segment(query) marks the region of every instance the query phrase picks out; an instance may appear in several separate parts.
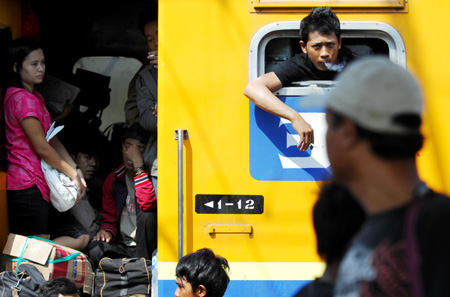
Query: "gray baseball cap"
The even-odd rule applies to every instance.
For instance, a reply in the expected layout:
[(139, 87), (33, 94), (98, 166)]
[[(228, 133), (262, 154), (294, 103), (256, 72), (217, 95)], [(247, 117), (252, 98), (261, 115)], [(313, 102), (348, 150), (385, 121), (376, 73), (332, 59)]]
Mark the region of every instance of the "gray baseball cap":
[(422, 93), (417, 81), (406, 69), (392, 62), (387, 57), (377, 56), (372, 56), (359, 59), (351, 63), (336, 78), (337, 86), (325, 96), (325, 106), (330, 109), (351, 119), (361, 127), (374, 132), (389, 134), (404, 135), (420, 133), (420, 127), (406, 127), (397, 122), (395, 118), (401, 115), (416, 115), (420, 117), (423, 110)]

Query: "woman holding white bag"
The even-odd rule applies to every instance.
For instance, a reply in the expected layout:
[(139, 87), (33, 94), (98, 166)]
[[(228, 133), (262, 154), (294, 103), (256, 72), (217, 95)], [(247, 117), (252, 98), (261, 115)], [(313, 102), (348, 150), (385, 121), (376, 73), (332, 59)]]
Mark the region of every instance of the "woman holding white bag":
[[(7, 52), (7, 60), (8, 82), (6, 87), (3, 91), (5, 128), (8, 167), (7, 176), (7, 192), (10, 232), (27, 236), (30, 235), (49, 234), (48, 222), (50, 207), (50, 191), (41, 168), (41, 159), (69, 177), (76, 185), (78, 193), (77, 201), (83, 196), (85, 191), (84, 181), (81, 171), (76, 169), (76, 165), (62, 144), (57, 138), (52, 139), (51, 146), (46, 140), (45, 136), (51, 125), (51, 119), (41, 95), (34, 89), (35, 85), (42, 82), (45, 74), (45, 59), (43, 51), (37, 42), (24, 36), (13, 41)], [(56, 243), (77, 249), (82, 249), (89, 242), (89, 236), (81, 235), (76, 238), (64, 236), (53, 239)]]

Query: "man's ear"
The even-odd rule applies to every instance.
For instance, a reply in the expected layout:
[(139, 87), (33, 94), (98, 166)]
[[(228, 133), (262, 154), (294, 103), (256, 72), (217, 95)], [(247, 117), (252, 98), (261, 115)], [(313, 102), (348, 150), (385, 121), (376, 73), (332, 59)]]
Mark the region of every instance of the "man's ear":
[(74, 162), (75, 160), (76, 162), (76, 158), (74, 154), (70, 154), (70, 155)]
[(342, 43), (343, 38), (341, 36), (339, 39), (339, 49), (341, 49)]
[(199, 285), (197, 289), (196, 288), (195, 296), (198, 297), (205, 297), (206, 295), (206, 289), (204, 285)]
[(301, 40), (299, 43), (303, 52), (303, 53), (307, 54), (307, 48), (305, 43), (303, 43), (305, 42)]
[(17, 63), (14, 63), (13, 68), (13, 70), (16, 74), (17, 72)]
[(358, 132), (356, 127), (353, 121), (346, 117), (344, 117), (343, 122), (340, 127), (341, 131), (340, 140), (341, 138), (341, 143), (345, 148), (349, 150), (355, 146), (359, 139), (358, 136)]

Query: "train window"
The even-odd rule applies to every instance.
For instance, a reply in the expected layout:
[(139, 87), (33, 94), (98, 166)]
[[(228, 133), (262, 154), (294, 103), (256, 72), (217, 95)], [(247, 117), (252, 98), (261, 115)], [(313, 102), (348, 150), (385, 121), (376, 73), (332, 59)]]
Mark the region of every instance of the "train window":
[[(251, 101), (249, 107), (250, 144), (250, 171), (253, 178), (257, 180), (290, 181), (321, 181), (329, 179), (331, 170), (326, 149), (326, 123), (324, 106), (313, 103), (314, 97), (307, 99), (309, 95), (318, 94), (325, 94), (333, 89), (334, 81), (308, 81), (306, 82), (296, 82), (275, 92), (280, 100), (301, 114), (304, 119), (314, 128), (314, 150), (302, 152), (297, 149), (299, 138), (289, 121), (275, 116), (256, 107)], [(249, 59), (249, 80), (252, 81), (261, 75), (270, 71), (279, 64), (301, 51), (299, 44), (299, 21), (293, 22), (283, 22), (270, 24), (260, 29), (253, 38), (250, 46)], [(352, 51), (357, 56), (376, 54), (388, 56), (395, 63), (406, 66), (405, 48), (399, 33), (389, 25), (376, 22), (341, 22), (341, 28), (343, 41)], [(275, 156), (270, 159), (266, 156)]]
[[(301, 52), (298, 33), (299, 21), (293, 22), (284, 22), (269, 24), (261, 29), (255, 34), (250, 47), (249, 80), (251, 81), (263, 74), (272, 71), (279, 64), (296, 54)], [(356, 57), (373, 54), (379, 54), (388, 56), (391, 60), (405, 67), (406, 63), (405, 50), (403, 42), (398, 32), (390, 26), (379, 22), (341, 22), (341, 28), (343, 40), (343, 44), (350, 48)]]
[[(283, 38), (274, 38), (268, 42), (265, 52), (265, 73), (270, 72), (279, 64), (297, 54), (301, 53), (301, 49), (299, 43), (299, 38), (281, 37)], [(386, 42), (383, 40), (375, 38), (343, 38), (343, 45), (349, 48), (355, 57), (359, 57), (376, 54), (381, 55), (389, 55), (389, 49)]]

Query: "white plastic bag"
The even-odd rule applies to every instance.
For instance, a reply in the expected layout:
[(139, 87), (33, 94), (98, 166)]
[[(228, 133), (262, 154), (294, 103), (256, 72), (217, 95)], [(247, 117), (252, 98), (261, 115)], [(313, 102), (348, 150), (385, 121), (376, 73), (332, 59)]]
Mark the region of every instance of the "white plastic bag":
[[(68, 177), (64, 174), (60, 172), (43, 160), (41, 160), (41, 167), (48, 185), (50, 189), (50, 200), (52, 204), (59, 212), (63, 212), (68, 210), (74, 206), (77, 198), (77, 189), (75, 183)], [(54, 127), (55, 123), (53, 123), (48, 131), (46, 136), (46, 140), (49, 141), (60, 131), (62, 130), (64, 126)]]

